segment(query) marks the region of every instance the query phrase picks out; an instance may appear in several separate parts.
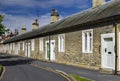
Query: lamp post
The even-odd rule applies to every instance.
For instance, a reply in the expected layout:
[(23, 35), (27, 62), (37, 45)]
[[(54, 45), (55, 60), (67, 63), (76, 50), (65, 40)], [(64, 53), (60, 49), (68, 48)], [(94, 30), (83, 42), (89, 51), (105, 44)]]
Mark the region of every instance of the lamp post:
[(105, 29), (106, 34), (107, 33), (110, 33), (111, 31), (109, 27), (107, 26)]

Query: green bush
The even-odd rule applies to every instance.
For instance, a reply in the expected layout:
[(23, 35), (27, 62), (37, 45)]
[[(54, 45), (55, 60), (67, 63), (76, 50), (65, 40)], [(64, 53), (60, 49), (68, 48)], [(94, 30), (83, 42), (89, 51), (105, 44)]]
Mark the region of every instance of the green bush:
[(74, 74), (70, 74), (72, 77), (78, 81), (92, 81), (85, 78), (82, 78)]

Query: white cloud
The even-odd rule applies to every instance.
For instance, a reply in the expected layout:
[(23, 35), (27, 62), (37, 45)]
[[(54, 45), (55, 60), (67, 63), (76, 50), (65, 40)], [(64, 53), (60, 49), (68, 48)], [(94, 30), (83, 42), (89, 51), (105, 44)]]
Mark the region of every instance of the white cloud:
[[(79, 8), (86, 8), (88, 6), (87, 2), (91, 0), (0, 0), (0, 3), (2, 3), (2, 5), (11, 6), (15, 6), (28, 7), (35, 8), (33, 7), (38, 7), (38, 9), (52, 7), (56, 6), (67, 7), (74, 7), (72, 6)], [(22, 27), (25, 26), (26, 26), (27, 30), (29, 30), (29, 32), (32, 28), (32, 24), (34, 20), (35, 18), (36, 20), (36, 16), (30, 15), (29, 14), (26, 16), (13, 15), (4, 13), (5, 15), (5, 17), (4, 24), (12, 30), (16, 29), (14, 28), (21, 30)], [(39, 19), (39, 23), (40, 27), (46, 24), (50, 23), (50, 13), (45, 13), (47, 14), (42, 15), (37, 19)], [(22, 11), (18, 10), (18, 11), (9, 10), (9, 13), (13, 13), (17, 14), (22, 12), (23, 14), (26, 12)], [(65, 13), (62, 17), (61, 15), (61, 19), (63, 19), (65, 16), (64, 17)]]
[[(16, 29), (18, 29), (21, 33), (21, 29), (24, 25), (27, 29), (27, 31), (31, 31), (32, 29), (32, 24), (36, 18), (35, 16), (17, 16), (4, 13), (3, 13), (5, 16), (3, 23), (6, 27), (13, 31)], [(37, 18), (39, 22), (39, 27), (41, 27), (45, 25), (50, 23), (50, 13), (45, 14), (38, 17), (40, 18)], [(61, 16), (60, 15), (60, 19), (63, 19), (65, 17)]]
[[(32, 29), (32, 24), (36, 18), (37, 17), (31, 16), (18, 16), (7, 14), (4, 13), (5, 17), (4, 21), (3, 22), (6, 27), (12, 29), (10, 30), (14, 31), (14, 29), (19, 29), (17, 30), (21, 31), (21, 29), (24, 25), (27, 29), (27, 31), (31, 31)], [(50, 23), (50, 13), (46, 13), (48, 14), (43, 15), (38, 18), (39, 22), (39, 25), (40, 27), (49, 23)]]

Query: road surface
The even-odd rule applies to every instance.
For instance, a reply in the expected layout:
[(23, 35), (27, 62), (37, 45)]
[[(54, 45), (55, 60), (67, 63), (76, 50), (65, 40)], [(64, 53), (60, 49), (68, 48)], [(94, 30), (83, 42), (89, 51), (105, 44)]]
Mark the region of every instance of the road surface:
[(33, 60), (26, 58), (19, 57), (15, 56), (5, 55), (0, 55), (0, 64), (4, 65), (6, 69), (5, 73), (4, 74), (4, 75), (0, 81), (68, 81), (67, 79), (62, 76), (58, 74), (47, 70), (32, 66), (31, 64), (30, 66), (30, 62), (34, 61)]

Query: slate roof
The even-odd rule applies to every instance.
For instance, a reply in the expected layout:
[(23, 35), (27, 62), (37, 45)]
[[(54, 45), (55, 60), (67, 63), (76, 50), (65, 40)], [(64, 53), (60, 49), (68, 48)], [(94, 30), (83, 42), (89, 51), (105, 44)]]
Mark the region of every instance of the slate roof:
[(70, 31), (72, 31), (72, 27), (73, 28), (77, 30), (78, 27), (78, 29), (80, 28), (84, 28), (85, 25), (94, 24), (96, 22), (104, 22), (110, 20), (116, 19), (120, 19), (120, 0), (112, 0), (114, 1), (110, 1), (103, 4), (97, 7), (88, 9), (88, 10), (83, 11), (72, 15), (64, 19), (58, 21), (54, 23), (46, 25), (37, 29), (38, 30), (31, 31), (21, 35), (19, 35), (15, 37), (13, 37), (4, 41), (4, 44), (8, 43), (13, 42), (29, 39), (35, 38), (37, 37), (48, 36), (50, 35), (63, 33), (69, 30)]

